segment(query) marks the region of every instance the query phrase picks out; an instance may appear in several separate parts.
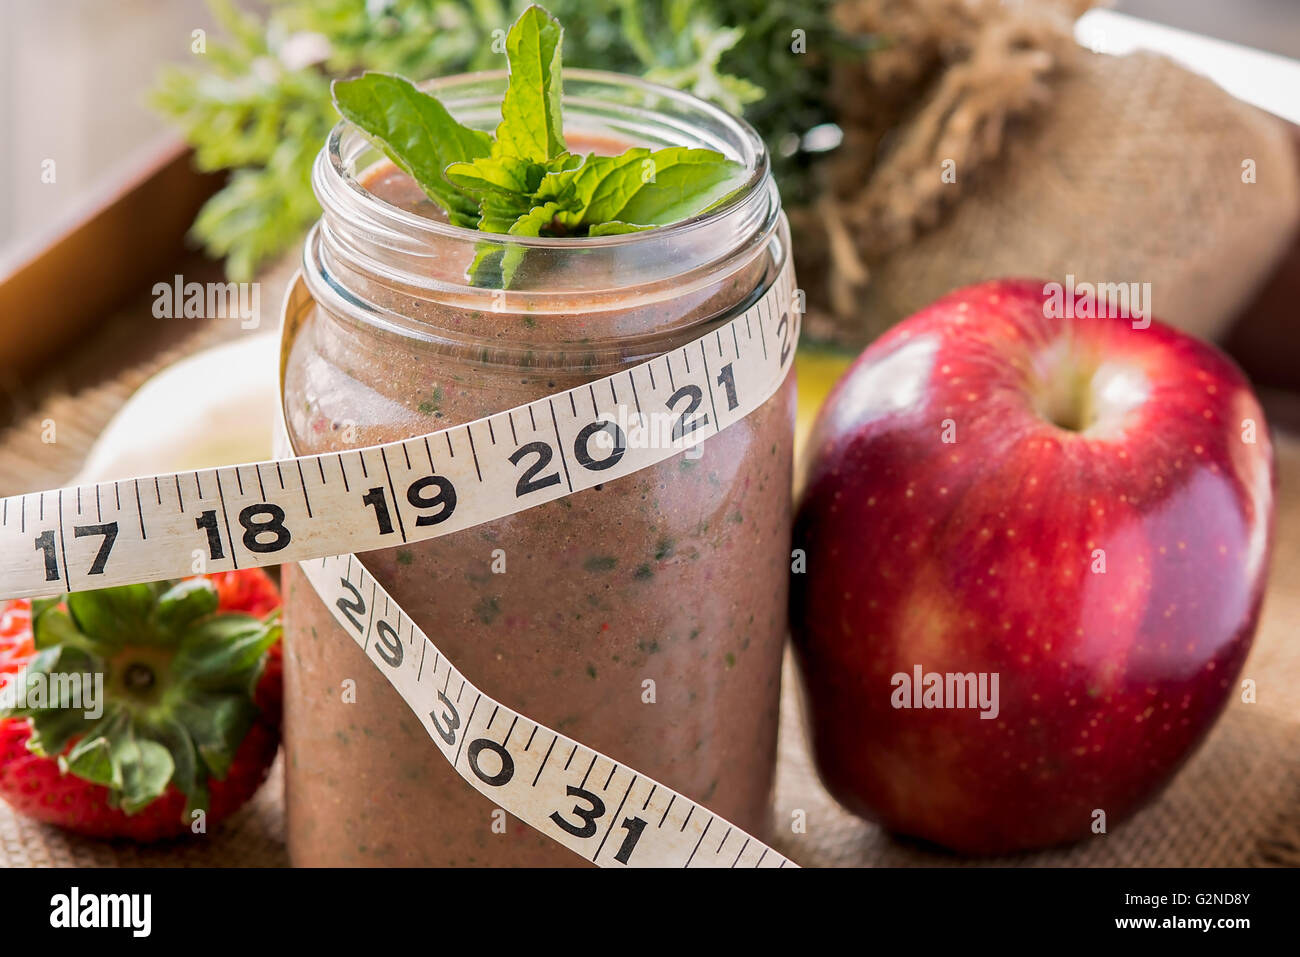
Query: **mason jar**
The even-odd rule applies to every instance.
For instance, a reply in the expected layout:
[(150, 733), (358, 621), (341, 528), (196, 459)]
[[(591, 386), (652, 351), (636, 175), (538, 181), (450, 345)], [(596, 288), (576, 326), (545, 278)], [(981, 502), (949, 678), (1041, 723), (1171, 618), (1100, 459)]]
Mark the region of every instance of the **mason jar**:
[[(593, 71), (565, 70), (563, 106), (570, 151), (620, 152), (628, 146), (690, 146), (717, 149), (744, 166), (743, 186), (713, 210), (667, 227), (600, 238), (513, 238), (455, 227), (349, 123), (335, 127), (315, 165), (313, 183), (324, 213), (305, 243), (302, 280), (312, 300), (285, 357), (283, 406), (296, 453), (332, 452), (419, 435), (505, 410), (642, 363), (718, 327), (765, 293), (790, 255), (788, 231), (762, 142), (748, 124), (694, 97), (633, 78)], [(768, 831), (786, 614), (795, 387), (792, 374), (762, 407), (699, 446), (621, 479), (433, 540), (361, 554), (364, 564), (456, 666), (489, 696), (681, 792), (757, 836)], [(295, 865), (567, 865), (582, 859), (497, 808), (455, 774), (404, 702), (340, 628), (295, 565), (284, 569), (286, 789), (289, 855)], [(507, 76), (501, 72), (456, 76), (425, 84), (465, 124), (489, 130), (497, 123)], [(507, 291), (471, 286), (465, 271), (480, 250), (513, 247), (524, 254)]]

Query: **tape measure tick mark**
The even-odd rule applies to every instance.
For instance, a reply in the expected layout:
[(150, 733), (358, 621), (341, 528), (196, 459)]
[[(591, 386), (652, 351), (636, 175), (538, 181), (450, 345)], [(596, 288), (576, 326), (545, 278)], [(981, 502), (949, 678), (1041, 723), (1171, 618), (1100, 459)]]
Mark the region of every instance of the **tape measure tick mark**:
[[(585, 788), (589, 776), (594, 767), (599, 755), (593, 754), (592, 761), (582, 779), (580, 783), (580, 788)], [(576, 745), (575, 750), (576, 752)]]
[(474, 460), (477, 478), (481, 484), (482, 480), (482, 475), (473, 437), (471, 425), (466, 424), (466, 433), (468, 437), (471, 448), (472, 455)]
[[(690, 855), (685, 863), (684, 867), (688, 868), (699, 848), (712, 822), (711, 818), (707, 823)], [(688, 821), (690, 816), (688, 813), (687, 819)]]
[(536, 773), (531, 786), (535, 788), (547, 763), (559, 736), (556, 733)]
[(62, 505), (62, 492), (60, 489), (57, 499), (59, 530), (59, 540), (60, 550), (63, 560), (63, 578), (69, 592), (72, 592), (70, 581), (63, 530)]
[[(227, 538), (230, 544), (231, 558), (234, 569), (239, 569), (234, 539), (230, 529), (227, 509), (224, 500), (224, 496), (219, 471), (215, 473), (219, 500), (222, 511), (223, 522), (225, 526)], [(143, 535), (143, 524), (142, 526), (142, 537)], [(235, 473), (238, 474), (237, 468)]]
[(305, 478), (300, 459), (296, 463), (300, 480), (300, 484), (302, 491), (307, 515), (309, 519), (313, 517), (311, 507), (310, 501), (305, 482)]
[(574, 491), (567, 463), (567, 457), (564, 451), (564, 444), (560, 434), (553, 401), (548, 400), (557, 441), (557, 447), (559, 451), (565, 475), (567, 485), (570, 492)]
[[(465, 725), (466, 732), (471, 725), (477, 706), (483, 695), (480, 694), (472, 707), (468, 718)], [(461, 738), (457, 751), (456, 758), (453, 764), (458, 764), (461, 752), (468, 734), (463, 732)], [(464, 686), (462, 684), (462, 692)]]

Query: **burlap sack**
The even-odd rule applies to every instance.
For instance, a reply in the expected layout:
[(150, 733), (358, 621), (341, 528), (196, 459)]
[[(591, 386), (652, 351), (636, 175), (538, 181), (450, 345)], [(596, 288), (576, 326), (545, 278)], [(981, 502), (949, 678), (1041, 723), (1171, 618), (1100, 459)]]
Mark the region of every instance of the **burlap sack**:
[(1208, 80), (1150, 53), (1113, 58), (1077, 48), (1069, 32), (1070, 19), (1086, 4), (1066, 0), (1010, 5), (984, 0), (847, 0), (840, 7), (856, 28), (889, 31), (890, 17), (902, 17), (899, 38), (884, 61), (878, 53), (841, 69), (835, 94), (843, 103), (846, 142), (827, 163), (824, 202), (796, 213), (800, 278), (816, 311), (808, 330), (856, 348), (953, 287), (1011, 274), (1056, 281), (1149, 283), (1154, 314), (1203, 337), (1214, 338), (1269, 274), (1300, 222), (1300, 167), (1283, 122), (1231, 97)]

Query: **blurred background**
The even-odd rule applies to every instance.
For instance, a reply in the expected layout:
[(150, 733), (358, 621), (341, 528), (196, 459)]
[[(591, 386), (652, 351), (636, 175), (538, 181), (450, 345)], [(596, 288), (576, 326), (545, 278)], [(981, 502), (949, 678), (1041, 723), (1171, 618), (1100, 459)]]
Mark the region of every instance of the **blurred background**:
[[(0, 5), (0, 127), (8, 131), (6, 146), (0, 153), (0, 261), (7, 246), (48, 234), (76, 211), (78, 204), (129, 173), (159, 140), (171, 135), (164, 117), (147, 106), (147, 94), (162, 64), (188, 58), (191, 29), (213, 25), (203, 0), (116, 0), (111, 4), (88, 0), (4, 0)], [(41, 183), (41, 163), (56, 157), (56, 183)]]
[[(193, 29), (213, 30), (213, 18), (204, 0), (5, 0), (0, 3), (0, 127), (10, 132), (0, 156), (0, 263), (15, 242), (48, 234), (57, 222), (74, 214), (80, 201), (128, 175), (162, 138), (173, 134), (165, 118), (146, 102), (162, 64), (190, 61)], [(1289, 57), (1300, 57), (1300, 17), (1295, 0), (1120, 0), (1111, 9)], [(42, 184), (38, 176), (42, 160), (57, 156), (57, 184)], [(266, 5), (243, 0), (241, 6), (254, 11)]]

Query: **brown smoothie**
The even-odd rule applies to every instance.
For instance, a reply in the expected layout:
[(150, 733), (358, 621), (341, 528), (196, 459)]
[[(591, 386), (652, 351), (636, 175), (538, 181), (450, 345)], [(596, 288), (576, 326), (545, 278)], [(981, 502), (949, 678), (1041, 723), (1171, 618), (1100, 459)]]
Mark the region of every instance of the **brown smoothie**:
[[(788, 576), (794, 375), (763, 407), (689, 453), (616, 481), (487, 524), (428, 541), (361, 555), (367, 567), (452, 661), (490, 696), (678, 790), (752, 833), (764, 834), (769, 824)], [(605, 348), (601, 338), (637, 318), (606, 297), (565, 316), (452, 309), (396, 297), (391, 307), (440, 331), (436, 343), (313, 310), (292, 345), (285, 380), (287, 420), (298, 454), (325, 452), (394, 440), (465, 422), (590, 381), (693, 339), (747, 304), (771, 277), (771, 263), (756, 261), (705, 291), (657, 305), (654, 341)], [(402, 699), (339, 626), (294, 565), (284, 567), (286, 638), (285, 734), (289, 848), (295, 865), (574, 865), (582, 859), (498, 809), (453, 772)], [(391, 204), (434, 218), (441, 213), (406, 175), (386, 164), (362, 178), (367, 190)], [(574, 148), (619, 151), (621, 144), (588, 143)]]

